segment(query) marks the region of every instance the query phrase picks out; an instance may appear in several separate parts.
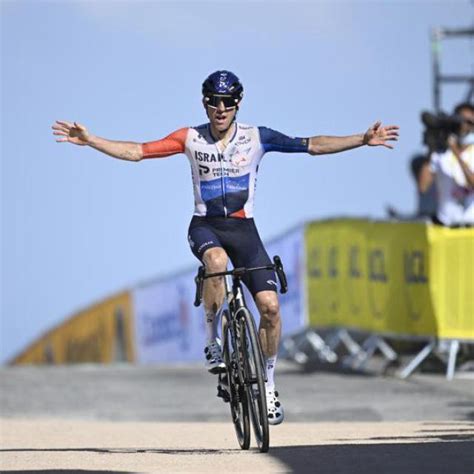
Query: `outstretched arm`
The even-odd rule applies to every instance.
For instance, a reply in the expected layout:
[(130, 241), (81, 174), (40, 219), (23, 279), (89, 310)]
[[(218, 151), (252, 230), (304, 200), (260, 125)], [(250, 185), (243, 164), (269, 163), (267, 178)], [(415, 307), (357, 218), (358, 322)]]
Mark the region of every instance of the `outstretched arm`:
[(55, 135), (59, 136), (56, 142), (67, 142), (82, 146), (89, 146), (98, 150), (106, 154), (119, 159), (130, 161), (140, 161), (143, 157), (142, 146), (140, 143), (110, 140), (95, 136), (89, 133), (86, 127), (76, 122), (72, 123), (58, 120), (52, 127)]
[(349, 136), (340, 137), (332, 136), (317, 136), (309, 138), (308, 152), (313, 155), (335, 153), (345, 151), (365, 145), (374, 146), (384, 146), (393, 150), (393, 146), (387, 141), (397, 141), (399, 127), (394, 125), (383, 126), (379, 120), (367, 130), (364, 134), (360, 134)]

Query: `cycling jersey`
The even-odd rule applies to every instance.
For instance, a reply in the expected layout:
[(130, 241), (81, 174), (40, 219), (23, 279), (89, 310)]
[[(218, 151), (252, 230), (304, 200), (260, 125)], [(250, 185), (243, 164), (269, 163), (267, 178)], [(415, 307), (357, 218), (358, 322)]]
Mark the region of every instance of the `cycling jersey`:
[(180, 129), (160, 140), (142, 144), (143, 158), (159, 158), (185, 152), (191, 165), (195, 204), (194, 216), (253, 218), (253, 206), (258, 168), (261, 159), (266, 152), (276, 151), (288, 153), (308, 151), (308, 139), (290, 137), (265, 127), (257, 127), (236, 123), (234, 134), (224, 150), (219, 150), (215, 140), (212, 136), (209, 123), (200, 126)]

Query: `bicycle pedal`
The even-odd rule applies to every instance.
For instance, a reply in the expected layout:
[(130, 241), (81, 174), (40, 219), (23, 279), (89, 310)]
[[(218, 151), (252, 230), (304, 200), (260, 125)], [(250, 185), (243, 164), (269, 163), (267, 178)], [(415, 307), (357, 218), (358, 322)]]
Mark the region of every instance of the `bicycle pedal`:
[(222, 366), (215, 366), (217, 367), (210, 368), (209, 367), (208, 372), (214, 375), (222, 374), (226, 372), (226, 370), (225, 366), (221, 367)]
[(217, 396), (218, 398), (222, 398), (225, 403), (230, 402), (230, 397), (229, 393), (225, 390), (219, 385), (217, 388)]

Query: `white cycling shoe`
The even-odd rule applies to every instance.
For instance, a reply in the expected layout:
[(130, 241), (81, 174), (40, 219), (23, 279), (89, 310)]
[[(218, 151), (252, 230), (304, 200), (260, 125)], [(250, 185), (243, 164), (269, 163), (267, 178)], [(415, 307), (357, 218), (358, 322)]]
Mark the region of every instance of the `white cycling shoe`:
[(270, 425), (277, 425), (283, 422), (284, 418), (284, 410), (278, 398), (279, 394), (275, 389), (266, 389), (267, 410), (268, 416), (268, 421)]
[(206, 360), (205, 365), (208, 371), (213, 374), (223, 373), (226, 369), (225, 364), (222, 358), (222, 353), (220, 343), (221, 342), (217, 339), (206, 346), (204, 350)]

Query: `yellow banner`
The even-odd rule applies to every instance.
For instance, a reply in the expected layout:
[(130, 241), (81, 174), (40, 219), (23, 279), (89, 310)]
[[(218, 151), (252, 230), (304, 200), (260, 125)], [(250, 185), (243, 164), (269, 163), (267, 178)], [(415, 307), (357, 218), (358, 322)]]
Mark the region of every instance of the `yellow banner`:
[(310, 323), (315, 326), (335, 326), (359, 329), (382, 334), (394, 334), (418, 336), (436, 336), (441, 338), (474, 339), (473, 269), (474, 265), (474, 229), (450, 229), (418, 223), (373, 222), (362, 220), (338, 220), (312, 223), (307, 226), (306, 239), (308, 278), (308, 302)]
[(437, 296), (433, 300), (435, 312), (439, 317), (438, 330), (442, 337), (461, 339), (474, 339), (474, 229), (453, 229), (438, 227), (429, 229), (429, 239), (432, 252), (432, 263), (433, 267), (440, 270), (431, 274), (431, 284), (432, 292)]
[(43, 336), (13, 360), (13, 364), (59, 364), (93, 362), (98, 363), (107, 363), (119, 361), (134, 361), (133, 336), (133, 329), (131, 299), (128, 292), (124, 292), (80, 312)]

